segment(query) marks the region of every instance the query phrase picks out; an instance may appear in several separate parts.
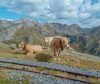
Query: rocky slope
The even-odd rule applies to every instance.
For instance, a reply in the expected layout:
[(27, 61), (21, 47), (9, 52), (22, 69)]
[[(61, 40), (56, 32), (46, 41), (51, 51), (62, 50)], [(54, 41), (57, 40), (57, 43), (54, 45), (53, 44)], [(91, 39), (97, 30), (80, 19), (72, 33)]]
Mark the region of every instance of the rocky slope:
[(12, 21), (0, 20), (0, 41), (11, 43), (14, 42), (12, 43), (17, 43), (21, 41), (22, 40), (29, 41), (36, 44), (37, 43), (44, 44), (43, 37), (46, 36), (51, 36), (58, 35), (65, 36), (69, 37), (71, 41), (70, 42), (71, 45), (74, 49), (75, 47), (75, 50), (90, 54), (95, 55), (96, 55), (100, 56), (100, 32), (99, 34), (100, 30), (100, 26), (91, 28), (89, 30), (88, 28), (84, 29), (75, 24), (73, 24), (69, 26), (65, 24), (55, 23), (46, 23), (44, 24), (33, 21), (29, 19), (20, 19), (22, 20)]

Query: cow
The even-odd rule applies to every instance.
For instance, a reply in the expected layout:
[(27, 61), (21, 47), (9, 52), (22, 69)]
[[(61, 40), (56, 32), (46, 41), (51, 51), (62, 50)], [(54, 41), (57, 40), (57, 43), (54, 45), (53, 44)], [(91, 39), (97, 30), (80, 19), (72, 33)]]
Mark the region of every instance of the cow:
[(48, 49), (49, 49), (51, 42), (52, 41), (54, 37), (44, 37), (45, 44)]
[(64, 48), (71, 49), (73, 49), (69, 46), (68, 42), (69, 44), (69, 39), (65, 37), (59, 36), (55, 36), (51, 42), (50, 46), (54, 53), (54, 56), (59, 56), (62, 50), (64, 50)]
[(28, 44), (24, 42), (23, 42), (19, 44), (19, 48), (20, 48), (26, 52), (26, 54), (31, 55), (35, 53), (39, 53), (42, 52), (42, 47), (40, 45), (36, 45)]

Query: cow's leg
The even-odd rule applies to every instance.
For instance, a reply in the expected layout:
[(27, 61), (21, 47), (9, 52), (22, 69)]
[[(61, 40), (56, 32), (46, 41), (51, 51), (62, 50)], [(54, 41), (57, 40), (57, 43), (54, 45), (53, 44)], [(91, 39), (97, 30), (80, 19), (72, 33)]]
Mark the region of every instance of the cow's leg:
[(57, 55), (57, 54), (56, 50), (54, 50), (54, 57), (53, 57), (55, 61), (57, 59), (55, 58)]
[(58, 56), (59, 56), (61, 51), (58, 51)]
[(58, 59), (60, 62), (60, 56), (59, 56), (61, 51), (58, 51)]
[(50, 46), (48, 44), (47, 46), (47, 50), (49, 51), (50, 50)]
[(57, 55), (57, 52), (55, 50), (54, 52), (54, 57), (58, 56)]
[(46, 47), (49, 52), (49, 45), (50, 44), (46, 43)]
[(59, 60), (60, 62), (60, 56), (59, 55), (61, 51), (56, 51), (54, 56), (58, 58), (54, 58), (54, 60)]
[(27, 54), (28, 56), (32, 56), (33, 55), (33, 51), (29, 51)]
[(45, 40), (45, 44), (47, 51), (48, 49), (48, 44)]
[(59, 57), (60, 52), (58, 52), (58, 61), (60, 61), (60, 55)]
[(28, 55), (31, 53), (26, 53)]
[(27, 56), (30, 56), (30, 53), (26, 53)]

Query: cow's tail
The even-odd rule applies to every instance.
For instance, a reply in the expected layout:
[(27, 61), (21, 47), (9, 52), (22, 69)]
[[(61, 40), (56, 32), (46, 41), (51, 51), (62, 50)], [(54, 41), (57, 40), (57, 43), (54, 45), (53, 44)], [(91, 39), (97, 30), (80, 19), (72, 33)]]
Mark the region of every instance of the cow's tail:
[(60, 44), (61, 50), (65, 49), (63, 48), (63, 44), (61, 38), (60, 39)]

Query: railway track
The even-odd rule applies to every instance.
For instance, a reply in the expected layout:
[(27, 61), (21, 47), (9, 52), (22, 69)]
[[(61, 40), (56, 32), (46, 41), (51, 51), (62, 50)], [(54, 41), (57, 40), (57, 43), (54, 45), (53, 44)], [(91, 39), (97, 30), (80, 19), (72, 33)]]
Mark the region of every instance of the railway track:
[(66, 79), (74, 81), (76, 81), (87, 84), (93, 84), (90, 82), (84, 81), (76, 79), (66, 77), (57, 75), (51, 74), (46, 72), (42, 72), (33, 70), (26, 70), (15, 68), (11, 67), (3, 66), (0, 65), (0, 68), (10, 69), (11, 70), (15, 70), (27, 72), (36, 73), (45, 75), (49, 75), (60, 78)]
[[(85, 73), (80, 73), (80, 71), (76, 72), (75, 70), (75, 72), (68, 69), (68, 66), (66, 70), (66, 67), (65, 69), (61, 67), (60, 69), (60, 67), (58, 68), (57, 69), (58, 66), (60, 66), (62, 65), (55, 64), (56, 65), (54, 66), (54, 64), (51, 64), (48, 65), (48, 63), (45, 64), (44, 62), (44, 67), (42, 62), (37, 62), (29, 61), (23, 60), (25, 61), (21, 60), (11, 59), (0, 58), (0, 63), (4, 63), (5, 65), (0, 65), (0, 68), (4, 68), (13, 70), (17, 70), (21, 71), (34, 73), (38, 73), (46, 75), (49, 75), (57, 77), (71, 80), (76, 81), (77, 81), (88, 84), (92, 84), (92, 82), (90, 81), (81, 80), (72, 78), (71, 77), (67, 77), (59, 75), (55, 74), (57, 75), (53, 74), (51, 74), (47, 72), (43, 72), (34, 70), (25, 70), (27, 69), (23, 70), (25, 69), (15, 68), (10, 66), (6, 66), (7, 63), (8, 64), (20, 65), (30, 67), (36, 67), (34, 68), (42, 67), (50, 70), (54, 70), (64, 72), (75, 75), (76, 76), (92, 77), (94, 77), (98, 79), (100, 78), (100, 74), (99, 76), (100, 73), (97, 71), (97, 74), (96, 71), (94, 71), (96, 72), (94, 73), (98, 75), (94, 75), (92, 74), (93, 75), (87, 74), (85, 74), (89, 72), (88, 71)], [(50, 65), (52, 66), (51, 68)], [(71, 69), (73, 69), (72, 67)], [(56, 67), (55, 66), (57, 66), (57, 67)]]

